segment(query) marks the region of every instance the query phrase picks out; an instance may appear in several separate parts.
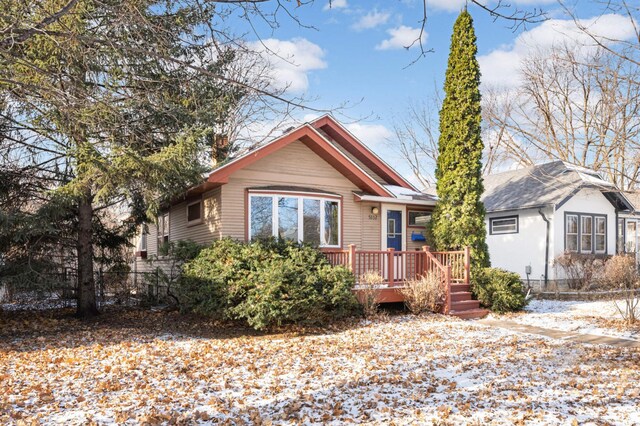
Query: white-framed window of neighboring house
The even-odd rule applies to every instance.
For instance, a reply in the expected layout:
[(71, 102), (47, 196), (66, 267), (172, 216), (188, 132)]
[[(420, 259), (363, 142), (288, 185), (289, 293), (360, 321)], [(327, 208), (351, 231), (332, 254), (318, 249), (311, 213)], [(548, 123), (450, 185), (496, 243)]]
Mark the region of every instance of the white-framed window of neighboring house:
[(319, 247), (341, 247), (341, 202), (339, 198), (333, 198), (324, 196), (284, 194), (250, 193), (249, 198), (248, 214), (249, 240), (271, 236), (299, 242), (304, 242)]
[(579, 213), (565, 213), (565, 250), (569, 252), (588, 254), (604, 254), (607, 250), (607, 215)]
[(519, 216), (515, 215), (511, 216), (494, 217), (489, 219), (489, 227), (490, 235), (511, 234), (519, 232)]
[(168, 243), (170, 239), (170, 216), (169, 211), (161, 214), (158, 218), (157, 229), (157, 246), (159, 251), (162, 245)]
[(202, 206), (203, 206), (201, 199), (197, 200), (187, 204), (187, 225), (193, 225), (202, 223), (203, 210)]

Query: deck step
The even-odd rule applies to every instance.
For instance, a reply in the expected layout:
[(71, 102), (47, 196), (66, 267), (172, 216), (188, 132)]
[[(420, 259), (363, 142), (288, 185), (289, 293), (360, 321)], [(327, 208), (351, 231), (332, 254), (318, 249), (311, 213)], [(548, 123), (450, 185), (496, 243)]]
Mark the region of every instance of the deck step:
[(467, 310), (476, 309), (480, 307), (480, 302), (476, 300), (465, 300), (463, 301), (452, 301), (451, 304), (451, 310), (454, 311), (463, 311)]
[(459, 311), (453, 310), (448, 313), (452, 316), (455, 316), (462, 319), (477, 319), (485, 317), (489, 312), (489, 310), (477, 308), (475, 309), (471, 309)]
[(457, 292), (452, 292), (451, 295), (451, 301), (454, 302), (472, 300), (472, 293), (468, 291), (461, 291)]
[(463, 292), (469, 292), (470, 290), (470, 285), (466, 284), (455, 284), (453, 283), (449, 286), (451, 287), (451, 291), (452, 293)]

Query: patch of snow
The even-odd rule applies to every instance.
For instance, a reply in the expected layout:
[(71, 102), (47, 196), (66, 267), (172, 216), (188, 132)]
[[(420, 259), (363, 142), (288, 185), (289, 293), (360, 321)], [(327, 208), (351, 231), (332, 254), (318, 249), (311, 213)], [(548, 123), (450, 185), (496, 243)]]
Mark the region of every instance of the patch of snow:
[(636, 330), (631, 330), (612, 328), (610, 324), (611, 320), (621, 321), (622, 317), (616, 307), (616, 303), (622, 308), (625, 301), (566, 301), (544, 300), (533, 300), (526, 306), (524, 315), (516, 315), (509, 319), (520, 324), (581, 334), (589, 334), (601, 336), (614, 337), (640, 341), (640, 333)]

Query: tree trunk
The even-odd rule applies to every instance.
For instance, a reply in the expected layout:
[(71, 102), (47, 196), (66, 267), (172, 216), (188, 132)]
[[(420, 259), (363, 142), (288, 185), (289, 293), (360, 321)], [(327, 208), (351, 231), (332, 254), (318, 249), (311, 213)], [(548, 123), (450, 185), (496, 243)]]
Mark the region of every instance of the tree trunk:
[(98, 311), (96, 303), (95, 284), (93, 265), (92, 216), (93, 218), (92, 198), (90, 192), (80, 199), (78, 207), (78, 228), (77, 245), (78, 267), (77, 317), (86, 318), (97, 315)]

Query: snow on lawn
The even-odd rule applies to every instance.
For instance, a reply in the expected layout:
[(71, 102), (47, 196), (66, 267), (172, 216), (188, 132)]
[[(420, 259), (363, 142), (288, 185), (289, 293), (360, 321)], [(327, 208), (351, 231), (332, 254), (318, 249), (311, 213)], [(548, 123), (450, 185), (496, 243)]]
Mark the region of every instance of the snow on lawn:
[(372, 424), (573, 424), (638, 424), (640, 417), (640, 354), (637, 350), (574, 344), (438, 316), (417, 317), (405, 315), (370, 322), (356, 321), (321, 329), (293, 328), (271, 334), (262, 334), (182, 317), (172, 312), (113, 311), (90, 323), (47, 316), (0, 314), (0, 424), (17, 424), (20, 419), (48, 424), (123, 424), (340, 424), (349, 423)]
[[(640, 327), (626, 328), (623, 323), (622, 318), (613, 301), (566, 301), (544, 300), (532, 300), (525, 309), (524, 313), (509, 315), (508, 319), (521, 324), (582, 334), (589, 334), (602, 336), (617, 337), (640, 341)], [(617, 301), (619, 306), (624, 310), (624, 301)]]

